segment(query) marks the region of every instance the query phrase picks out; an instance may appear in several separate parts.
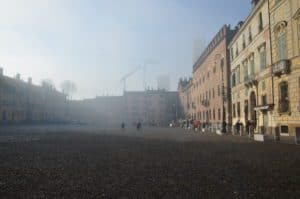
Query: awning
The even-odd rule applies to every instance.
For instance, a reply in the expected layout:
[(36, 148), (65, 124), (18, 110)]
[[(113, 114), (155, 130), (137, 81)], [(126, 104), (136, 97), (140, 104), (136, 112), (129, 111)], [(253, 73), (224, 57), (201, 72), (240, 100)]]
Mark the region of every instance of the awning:
[(253, 109), (256, 111), (268, 111), (273, 109), (274, 105), (275, 104), (270, 104), (266, 105), (257, 106)]

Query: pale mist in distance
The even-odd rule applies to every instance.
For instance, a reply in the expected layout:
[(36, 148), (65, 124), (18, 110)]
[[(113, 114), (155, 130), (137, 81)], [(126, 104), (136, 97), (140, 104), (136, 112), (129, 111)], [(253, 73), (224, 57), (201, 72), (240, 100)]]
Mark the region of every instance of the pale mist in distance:
[[(33, 84), (38, 84), (45, 79), (51, 80), (57, 89), (61, 90), (61, 83), (65, 80), (70, 80), (77, 85), (76, 93), (72, 94), (72, 99), (90, 98), (101, 95), (121, 95), (123, 88), (120, 79), (138, 65), (147, 65), (145, 74), (142, 69), (127, 79), (128, 90), (142, 90), (146, 87), (157, 88), (157, 77), (166, 74), (170, 77), (170, 90), (176, 90), (178, 79), (183, 76), (189, 76), (192, 70), (194, 45), (197, 40), (209, 41), (217, 30), (225, 23), (230, 23), (234, 25), (247, 14), (250, 6), (248, 1), (231, 0), (231, 6), (224, 10), (227, 1), (188, 1), (130, 0), (99, 1), (93, 0), (78, 1), (64, 0), (12, 0), (8, 1), (0, 0), (0, 65), (3, 69), (5, 75), (12, 77), (19, 73), (22, 80), (32, 77)], [(234, 11), (235, 15), (229, 15)], [(217, 14), (211, 15), (212, 12)]]

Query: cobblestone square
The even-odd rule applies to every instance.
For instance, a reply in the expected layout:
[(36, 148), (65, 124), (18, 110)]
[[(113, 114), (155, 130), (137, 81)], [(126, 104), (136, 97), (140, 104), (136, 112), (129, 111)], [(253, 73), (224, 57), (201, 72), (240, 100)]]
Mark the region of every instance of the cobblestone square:
[(123, 131), (116, 129), (107, 130), (94, 128), (78, 127), (52, 127), (48, 128), (36, 127), (20, 128), (1, 130), (0, 137), (0, 198), (158, 198), (296, 198), (300, 198), (300, 167), (299, 146), (295, 145), (272, 143), (258, 143), (243, 137), (229, 135), (221, 136), (213, 134), (203, 134), (171, 128), (144, 129), (138, 132), (134, 129), (127, 129)]

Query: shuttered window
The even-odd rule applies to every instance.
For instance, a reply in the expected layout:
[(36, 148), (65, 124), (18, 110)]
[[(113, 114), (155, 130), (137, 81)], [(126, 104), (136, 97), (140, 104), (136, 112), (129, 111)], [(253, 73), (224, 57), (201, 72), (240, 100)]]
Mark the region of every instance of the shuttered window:
[(266, 67), (266, 53), (265, 49), (262, 49), (260, 52), (260, 66), (261, 70), (265, 69)]
[(250, 72), (251, 78), (254, 74), (255, 69), (253, 68), (255, 68), (254, 63), (254, 58), (250, 60)]
[(279, 112), (284, 113), (284, 112), (288, 112), (289, 110), (289, 105), (288, 84), (287, 82), (283, 82), (279, 84), (279, 92), (280, 96), (279, 103)]
[(287, 58), (286, 51), (286, 34), (283, 34), (279, 36), (278, 39), (278, 59), (280, 60), (285, 59)]
[(248, 65), (246, 60), (243, 65), (244, 75), (244, 81), (248, 79)]

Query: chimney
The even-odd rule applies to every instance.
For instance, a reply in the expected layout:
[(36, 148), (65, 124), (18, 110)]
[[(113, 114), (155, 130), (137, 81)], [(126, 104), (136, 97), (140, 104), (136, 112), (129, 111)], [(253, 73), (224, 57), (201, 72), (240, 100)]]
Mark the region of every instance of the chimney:
[(251, 0), (252, 8), (253, 8), (258, 4), (259, 0)]
[(242, 21), (238, 22), (238, 28), (240, 29), (244, 23), (245, 22)]
[(32, 82), (32, 78), (30, 76), (28, 79), (28, 84), (30, 84), (31, 86)]
[(16, 75), (16, 79), (20, 80), (20, 74), (18, 72)]
[(236, 31), (240, 30), (240, 29), (244, 23), (243, 21), (239, 21), (235, 28)]
[(3, 68), (0, 67), (0, 76), (3, 76)]

